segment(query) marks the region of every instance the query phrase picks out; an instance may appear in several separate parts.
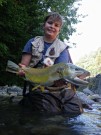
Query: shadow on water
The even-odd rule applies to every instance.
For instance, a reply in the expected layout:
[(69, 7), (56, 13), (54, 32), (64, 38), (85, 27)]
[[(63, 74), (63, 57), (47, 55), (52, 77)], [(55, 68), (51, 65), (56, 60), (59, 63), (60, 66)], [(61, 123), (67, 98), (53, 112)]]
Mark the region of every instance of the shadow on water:
[(89, 110), (85, 110), (85, 111), (82, 115), (75, 117), (70, 117), (58, 115), (50, 116), (41, 115), (33, 113), (33, 111), (29, 110), (23, 108), (17, 104), (7, 104), (5, 103), (1, 104), (0, 102), (0, 135), (101, 135), (101, 106), (99, 106), (95, 105), (93, 110), (87, 111)]

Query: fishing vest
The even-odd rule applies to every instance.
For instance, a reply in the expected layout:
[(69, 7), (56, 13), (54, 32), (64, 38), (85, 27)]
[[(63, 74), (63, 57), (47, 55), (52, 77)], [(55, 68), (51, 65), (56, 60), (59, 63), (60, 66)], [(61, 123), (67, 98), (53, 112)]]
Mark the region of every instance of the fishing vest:
[[(38, 63), (43, 57), (44, 43), (43, 36), (38, 36), (36, 37), (35, 37), (33, 42), (31, 42), (32, 44), (32, 57), (30, 65), (32, 67), (36, 66)], [(57, 57), (59, 57), (61, 52), (65, 49), (67, 49), (65, 48), (69, 45), (67, 45), (61, 41), (57, 38), (47, 50), (45, 55), (44, 58), (48, 57), (53, 60), (53, 63)]]

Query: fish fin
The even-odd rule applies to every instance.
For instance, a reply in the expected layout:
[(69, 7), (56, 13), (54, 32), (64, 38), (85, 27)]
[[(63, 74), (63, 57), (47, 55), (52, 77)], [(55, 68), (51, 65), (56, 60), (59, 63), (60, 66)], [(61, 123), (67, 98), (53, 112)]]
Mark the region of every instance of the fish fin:
[(15, 71), (14, 71), (8, 68), (6, 68), (7, 73), (8, 72), (15, 73), (17, 74), (19, 72)]
[(37, 90), (39, 87), (40, 91), (42, 91), (43, 92), (45, 87), (40, 85), (38, 85), (34, 87), (33, 86), (32, 91), (35, 90)]
[(8, 60), (7, 64), (6, 71), (14, 73), (17, 73), (19, 69), (19, 66), (13, 62), (9, 60)]

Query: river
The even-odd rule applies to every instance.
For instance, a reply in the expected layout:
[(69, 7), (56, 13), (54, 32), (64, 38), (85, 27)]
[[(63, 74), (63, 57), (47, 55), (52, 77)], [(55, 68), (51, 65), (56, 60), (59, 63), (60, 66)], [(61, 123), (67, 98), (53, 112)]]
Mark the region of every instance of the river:
[(17, 104), (7, 103), (9, 102), (3, 101), (1, 102), (0, 103), (0, 135), (101, 135), (101, 105), (99, 104), (93, 104), (93, 110), (90, 110), (84, 109), (84, 113), (76, 117), (64, 116), (58, 115), (50, 116), (35, 114), (34, 115), (33, 111), (29, 110), (23, 108)]

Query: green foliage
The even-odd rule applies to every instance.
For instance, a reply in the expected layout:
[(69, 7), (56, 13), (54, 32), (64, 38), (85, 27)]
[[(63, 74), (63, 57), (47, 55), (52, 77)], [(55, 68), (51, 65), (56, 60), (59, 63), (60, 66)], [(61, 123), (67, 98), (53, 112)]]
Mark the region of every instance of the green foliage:
[(0, 44), (0, 57), (4, 58), (8, 56), (9, 53), (8, 48), (5, 44), (1, 43)]
[[(0, 66), (0, 70), (1, 72), (5, 70), (6, 65), (8, 58), (18, 64), (21, 58), (22, 50), (25, 44), (28, 40), (29, 39), (37, 35), (37, 36), (43, 34), (42, 25), (43, 20), (49, 10), (58, 12), (63, 16), (64, 20), (64, 26), (60, 35), (60, 37), (63, 41), (64, 38), (69, 39), (69, 37), (75, 30), (72, 26), (72, 24), (74, 24), (78, 22), (76, 14), (77, 8), (74, 7), (73, 4), (74, 3), (79, 0), (64, 0), (60, 1), (56, 0), (11, 0), (0, 0), (0, 33), (1, 31), (0, 38), (0, 58), (1, 63)], [(0, 73), (2, 77), (3, 80), (6, 80), (4, 73)], [(11, 80), (12, 82), (12, 77)]]
[(96, 75), (101, 73), (101, 48), (98, 48), (98, 50), (94, 52), (87, 56), (87, 55), (81, 58), (76, 64), (84, 68), (85, 69), (86, 69), (91, 72), (91, 76), (96, 76)]
[[(48, 9), (52, 10), (50, 11), (54, 11), (58, 12), (62, 15), (64, 20), (64, 24), (62, 30), (60, 34), (60, 39), (64, 40), (62, 39), (66, 38), (68, 41), (70, 34), (71, 36), (74, 31), (75, 33), (75, 30), (72, 25), (72, 24), (76, 24), (78, 22), (76, 14), (77, 12), (77, 10), (79, 8), (75, 8), (73, 4), (79, 0), (64, 0), (60, 1), (56, 0), (50, 0), (52, 1), (47, 0), (48, 1), (47, 3)], [(43, 2), (47, 1), (45, 0), (43, 0)]]
[(7, 2), (7, 0), (0, 0), (0, 5), (2, 6), (4, 2), (5, 4)]

